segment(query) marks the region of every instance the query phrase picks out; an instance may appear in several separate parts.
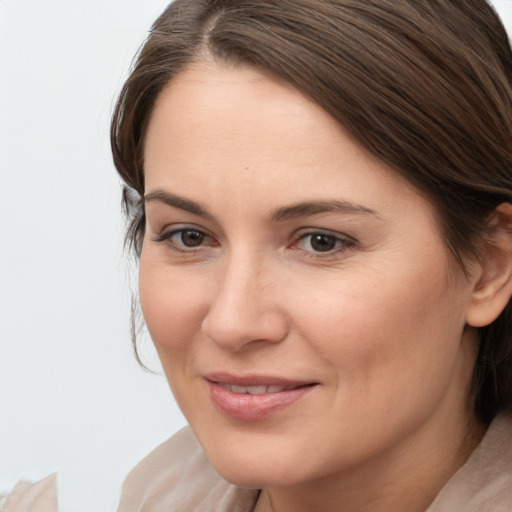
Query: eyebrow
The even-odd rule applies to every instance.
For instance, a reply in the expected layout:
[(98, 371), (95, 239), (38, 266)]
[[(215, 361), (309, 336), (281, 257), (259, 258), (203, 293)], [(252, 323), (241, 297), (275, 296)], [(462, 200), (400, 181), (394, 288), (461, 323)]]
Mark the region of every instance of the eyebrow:
[(374, 210), (365, 206), (356, 204), (345, 200), (328, 200), (326, 201), (316, 201), (297, 203), (297, 204), (276, 209), (272, 215), (272, 220), (277, 221), (282, 221), (295, 218), (311, 216), (324, 213), (360, 214), (365, 215), (371, 215), (379, 217), (378, 213)]
[[(272, 221), (278, 222), (296, 218), (311, 216), (326, 213), (359, 214), (379, 217), (378, 213), (374, 210), (365, 206), (342, 200), (324, 200), (320, 201), (311, 201), (303, 202), (288, 206), (278, 208), (274, 210), (271, 216)], [(194, 201), (172, 194), (161, 189), (157, 189), (145, 195), (144, 199), (145, 203), (156, 202), (184, 210), (198, 216), (213, 220), (216, 217), (200, 204)]]
[(214, 216), (205, 208), (196, 202), (167, 192), (161, 189), (157, 189), (145, 195), (144, 200), (145, 203), (156, 202), (162, 203), (172, 207), (178, 208), (199, 216), (210, 219), (214, 219)]

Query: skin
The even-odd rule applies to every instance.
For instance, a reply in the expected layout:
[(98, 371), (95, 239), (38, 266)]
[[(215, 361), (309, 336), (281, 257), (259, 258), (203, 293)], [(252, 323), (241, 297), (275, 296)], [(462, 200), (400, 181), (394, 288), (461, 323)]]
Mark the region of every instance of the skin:
[[(146, 208), (147, 224), (140, 264), (140, 297), (144, 316), (174, 395), (212, 464), (226, 479), (240, 486), (263, 489), (256, 511), (424, 511), (452, 474), (463, 464), (483, 433), (472, 414), (467, 394), (476, 352), (474, 331), (467, 323), (468, 312), (474, 313), (474, 291), (481, 276), (476, 270), (467, 279), (453, 262), (439, 231), (433, 206), (405, 180), (354, 141), (329, 115), (291, 86), (254, 69), (211, 63), (198, 64), (184, 71), (161, 93), (149, 126), (145, 146)], [(271, 416), (253, 422), (227, 417), (213, 405), (203, 376), (220, 371), (238, 375), (269, 375), (317, 383), (303, 398)], [(322, 240), (329, 250), (319, 251), (313, 234), (328, 235)], [(323, 203), (316, 208), (289, 208), (299, 203)], [(324, 211), (334, 201), (343, 201), (342, 207)]]

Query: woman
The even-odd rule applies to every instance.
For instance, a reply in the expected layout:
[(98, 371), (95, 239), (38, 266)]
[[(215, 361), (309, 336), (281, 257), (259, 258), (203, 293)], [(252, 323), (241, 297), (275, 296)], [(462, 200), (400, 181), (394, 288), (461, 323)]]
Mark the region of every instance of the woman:
[(175, 0), (157, 20), (118, 101), (112, 125), (114, 163), (126, 184), (126, 202), (132, 219), (128, 235), (140, 259), (140, 299), (144, 317), (174, 395), (190, 425), (144, 460), (126, 480), (119, 510), (306, 511), (510, 511), (512, 502), (512, 338), (509, 330), (512, 287), (512, 55), (504, 28), (485, 0), (201, 0)]

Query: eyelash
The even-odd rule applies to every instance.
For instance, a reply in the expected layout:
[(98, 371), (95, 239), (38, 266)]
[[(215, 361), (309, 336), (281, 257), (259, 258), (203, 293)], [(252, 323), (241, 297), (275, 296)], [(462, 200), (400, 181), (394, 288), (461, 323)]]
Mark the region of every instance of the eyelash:
[(299, 235), (298, 241), (294, 242), (294, 246), (308, 239), (311, 247), (315, 237), (327, 239), (335, 245), (332, 248), (324, 251), (314, 250), (309, 250), (297, 248), (296, 250), (303, 250), (308, 257), (326, 257), (338, 255), (355, 246), (356, 242), (355, 240), (345, 235), (335, 234), (331, 232), (327, 232), (320, 230), (312, 230)]
[[(353, 238), (316, 229), (312, 229), (299, 235), (290, 247), (295, 250), (302, 250), (306, 257), (319, 258), (333, 256), (343, 252), (355, 246), (356, 242)], [(211, 240), (209, 246), (213, 247), (218, 245), (215, 241), (212, 236), (199, 229), (189, 227), (161, 233), (154, 237), (153, 241), (159, 243), (165, 243), (173, 250), (189, 255), (196, 254), (200, 251), (205, 249), (204, 240)], [(296, 246), (300, 244), (309, 238), (310, 240), (309, 245), (311, 246), (314, 237), (323, 238), (335, 244), (333, 248), (323, 251), (302, 249)], [(187, 231), (190, 234), (198, 235), (203, 238), (198, 246), (185, 246), (181, 237), (181, 243), (172, 242), (172, 238), (180, 234), (182, 238)]]
[[(198, 252), (200, 250), (205, 248), (203, 243), (195, 247), (193, 246), (187, 246), (183, 244), (178, 244), (172, 241), (172, 238), (177, 235), (183, 236), (186, 232), (197, 234), (204, 239), (214, 239), (202, 230), (190, 227), (188, 228), (181, 228), (168, 232), (164, 232), (159, 234), (153, 238), (154, 242), (167, 244), (172, 249), (181, 253), (189, 254)], [(213, 247), (218, 244), (212, 243)]]

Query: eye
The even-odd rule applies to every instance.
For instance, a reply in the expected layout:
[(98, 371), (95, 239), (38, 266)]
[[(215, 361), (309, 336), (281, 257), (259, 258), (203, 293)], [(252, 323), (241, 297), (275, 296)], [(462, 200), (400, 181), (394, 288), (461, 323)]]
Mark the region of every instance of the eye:
[(182, 230), (174, 233), (169, 239), (175, 243), (180, 244), (186, 247), (197, 247), (203, 244), (206, 237), (206, 234), (196, 230)]
[(348, 248), (354, 245), (354, 241), (348, 237), (344, 237), (330, 233), (318, 232), (309, 232), (311, 233), (302, 234), (296, 244), (296, 247), (305, 251), (316, 253), (334, 253)]
[(172, 248), (179, 251), (188, 251), (208, 245), (215, 245), (215, 241), (211, 236), (200, 230), (192, 228), (180, 228), (157, 235), (153, 240), (158, 243), (164, 243), (164, 242)]

